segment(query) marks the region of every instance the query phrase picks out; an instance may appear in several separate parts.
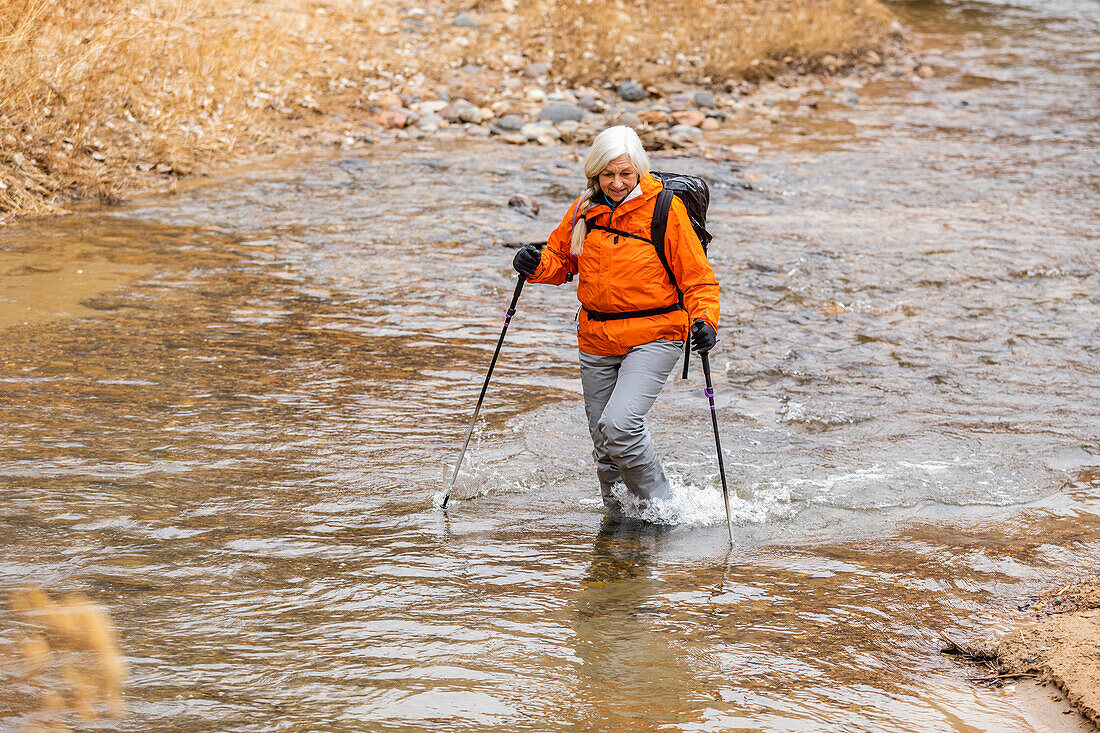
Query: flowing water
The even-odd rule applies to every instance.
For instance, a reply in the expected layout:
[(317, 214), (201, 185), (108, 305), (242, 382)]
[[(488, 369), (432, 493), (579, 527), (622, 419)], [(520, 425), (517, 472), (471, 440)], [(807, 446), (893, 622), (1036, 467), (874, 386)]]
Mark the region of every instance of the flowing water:
[[(1100, 5), (1095, 0), (896, 3), (898, 14), (942, 54), (933, 79), (874, 83), (856, 106), (776, 104), (776, 122), (747, 115), (725, 141), (742, 146), (744, 165), (658, 157), (656, 167), (702, 173), (714, 183), (712, 262), (722, 285), (722, 342), (712, 356), (737, 542), (728, 549), (710, 421), (697, 362), (690, 381), (670, 380), (649, 421), (677, 494), (655, 525), (607, 521), (599, 504), (576, 368), (573, 286), (525, 288), (449, 511), (432, 506), (455, 462), (514, 284), (510, 252), (491, 240), (544, 237), (580, 185), (576, 151), (561, 148), (511, 149), (476, 142), (414, 143), (357, 154), (286, 161), (179, 193), (0, 232), (0, 420), (0, 593), (33, 584), (52, 594), (84, 593), (110, 612), (127, 667), (126, 716), (79, 724), (101, 730), (496, 730), (1029, 731), (1037, 728), (1012, 693), (972, 686), (965, 670), (939, 654), (941, 631), (960, 637), (999, 630), (1028, 595), (1095, 570), (1100, 560), (1100, 277), (1097, 156)], [(19, 729), (40, 705), (41, 689), (13, 671), (26, 619), (0, 610), (0, 728)], [(501, 205), (516, 191), (541, 200), (543, 215), (531, 220)]]

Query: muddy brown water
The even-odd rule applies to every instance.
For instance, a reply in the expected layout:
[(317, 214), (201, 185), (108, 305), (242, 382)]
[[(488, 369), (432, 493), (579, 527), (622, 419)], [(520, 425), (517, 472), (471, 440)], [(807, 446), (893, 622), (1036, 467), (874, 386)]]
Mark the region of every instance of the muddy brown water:
[[(613, 524), (599, 509), (576, 371), (572, 288), (526, 288), (449, 512), (431, 505), (456, 457), (514, 282), (509, 253), (488, 241), (543, 237), (578, 188), (579, 165), (566, 148), (506, 149), (482, 143), (417, 144), (281, 163), (165, 197), (0, 232), (0, 592), (34, 584), (52, 593), (84, 592), (111, 613), (128, 667), (128, 717), (81, 724), (103, 730), (501, 730), (1024, 731), (1044, 729), (1009, 691), (976, 689), (953, 661), (939, 655), (938, 634), (983, 635), (1011, 623), (1030, 594), (1100, 567), (1100, 273), (1097, 158), (1100, 7), (1093, 0), (899, 3), (894, 8), (943, 56), (933, 79), (871, 84), (853, 108), (833, 89), (817, 110), (779, 101), (774, 122), (747, 115), (725, 141), (742, 147), (744, 164), (657, 158), (659, 167), (703, 173), (714, 185), (712, 261), (722, 283), (723, 339), (713, 358), (738, 541), (728, 550), (701, 374), (669, 383), (650, 423), (678, 492), (664, 525)], [(0, 729), (19, 729), (40, 705), (41, 684), (19, 678), (15, 646), (26, 629), (9, 610), (0, 611)], [(533, 221), (501, 206), (517, 190), (541, 200), (545, 212)]]

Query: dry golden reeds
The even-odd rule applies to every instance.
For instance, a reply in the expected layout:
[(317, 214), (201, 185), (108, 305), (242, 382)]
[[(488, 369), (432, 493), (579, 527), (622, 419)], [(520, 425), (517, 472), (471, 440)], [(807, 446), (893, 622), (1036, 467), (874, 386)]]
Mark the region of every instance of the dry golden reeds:
[(63, 192), (110, 202), (136, 173), (151, 169), (186, 174), (203, 162), (265, 140), (279, 121), (316, 113), (316, 98), (331, 91), (334, 81), (370, 70), (363, 62), (377, 55), (378, 29), (386, 21), (387, 11), (370, 2), (263, 1), (227, 3), (209, 0), (1, 0), (0, 5), (0, 213), (41, 214), (51, 210), (50, 199)]
[(526, 17), (526, 51), (535, 54), (545, 47), (557, 73), (572, 82), (613, 81), (629, 78), (649, 84), (671, 79), (689, 83), (716, 84), (729, 80), (755, 79), (772, 75), (780, 68), (814, 69), (830, 56), (840, 63), (879, 47), (889, 31), (894, 16), (877, 0), (690, 0), (682, 3), (663, 0), (530, 0), (519, 9)]

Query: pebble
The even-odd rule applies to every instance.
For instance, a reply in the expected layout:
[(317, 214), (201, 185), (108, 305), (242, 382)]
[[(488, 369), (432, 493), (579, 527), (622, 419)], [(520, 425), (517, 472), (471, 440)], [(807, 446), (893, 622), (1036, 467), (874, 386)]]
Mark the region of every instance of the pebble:
[(712, 117), (708, 117), (701, 122), (700, 128), (704, 130), (716, 130), (720, 128), (720, 124), (717, 118)]
[(669, 137), (675, 142), (686, 144), (696, 143), (702, 141), (703, 137), (703, 133), (700, 128), (688, 125), (678, 124), (669, 130)]
[(454, 106), (457, 112), (459, 121), (474, 124), (480, 124), (483, 120), (484, 115), (480, 109), (474, 105), (469, 103), (459, 103)]
[(670, 96), (668, 101), (670, 110), (675, 111), (681, 111), (686, 110), (692, 105), (693, 101), (691, 97), (688, 94), (678, 93)]
[(716, 107), (714, 96), (711, 92), (703, 90), (696, 92), (693, 99), (696, 106), (711, 109), (715, 109)]
[(436, 111), (439, 115), (449, 122), (455, 123), (460, 121), (457, 108), (454, 105), (449, 104)]
[(524, 90), (524, 97), (531, 102), (540, 103), (546, 100), (546, 92), (538, 87), (529, 87)]
[(376, 103), (380, 108), (385, 109), (398, 108), (403, 107), (403, 101), (399, 95), (394, 93), (388, 93), (381, 96)]
[(475, 29), (480, 28), (478, 24), (468, 13), (460, 13), (453, 20), (452, 24), (457, 27), (471, 29)]
[(427, 113), (417, 123), (417, 128), (425, 132), (434, 132), (448, 124), (440, 115), (433, 113)]
[(470, 125), (466, 130), (467, 135), (471, 137), (489, 137), (491, 133), (489, 127), (481, 125)]
[(398, 129), (402, 128), (408, 123), (410, 115), (410, 111), (400, 108), (393, 108), (382, 111), (379, 115), (378, 122), (383, 126), (390, 129)]
[(660, 125), (672, 125), (672, 115), (660, 109), (645, 109), (637, 113), (638, 119), (646, 124), (655, 126)]
[(672, 116), (678, 126), (685, 126), (699, 127), (707, 117), (703, 112), (696, 110), (685, 110), (672, 113)]
[(615, 118), (614, 123), (636, 128), (641, 126), (641, 121), (638, 116), (638, 115), (630, 111), (624, 111)]
[(441, 100), (431, 100), (413, 104), (411, 108), (418, 113), (427, 115), (436, 114), (441, 110), (448, 106), (448, 102)]
[(551, 67), (549, 63), (541, 62), (535, 62), (530, 64), (529, 64), (524, 68), (523, 75), (530, 79), (537, 79), (547, 75), (550, 71)]
[(619, 97), (626, 101), (636, 102), (646, 98), (647, 92), (640, 85), (633, 81), (625, 81), (620, 84), (617, 90)]
[(520, 131), (527, 140), (540, 140), (541, 137), (548, 135), (552, 137), (556, 140), (560, 134), (550, 125), (545, 123), (528, 123), (523, 125)]
[(600, 111), (603, 106), (601, 101), (592, 96), (584, 95), (579, 98), (577, 102), (578, 106), (585, 110), (596, 112)]
[(509, 114), (500, 118), (497, 122), (497, 126), (503, 130), (511, 132), (517, 132), (522, 129), (524, 122), (522, 118), (518, 115), (513, 114)]
[(580, 107), (576, 105), (565, 103), (555, 103), (544, 108), (538, 115), (538, 119), (556, 123), (571, 121), (579, 122), (583, 119), (585, 111)]

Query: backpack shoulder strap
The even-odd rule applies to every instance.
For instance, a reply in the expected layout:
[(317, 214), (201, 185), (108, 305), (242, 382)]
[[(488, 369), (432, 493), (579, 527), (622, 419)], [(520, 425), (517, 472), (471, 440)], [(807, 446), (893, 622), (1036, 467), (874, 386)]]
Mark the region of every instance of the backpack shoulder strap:
[(674, 193), (665, 187), (657, 196), (651, 228), (651, 238), (657, 254), (669, 277), (671, 283), (677, 291), (681, 301), (683, 297), (667, 259), (665, 252), (665, 238), (668, 220)]
[[(657, 254), (668, 275), (670, 281), (677, 293), (679, 306), (686, 310), (683, 294), (672, 271), (665, 253), (665, 238), (668, 220), (674, 195), (668, 188), (663, 188), (656, 199), (653, 220), (651, 226), (651, 238)], [(684, 363), (681, 378), (687, 380), (690, 352), (690, 334), (684, 343)]]

